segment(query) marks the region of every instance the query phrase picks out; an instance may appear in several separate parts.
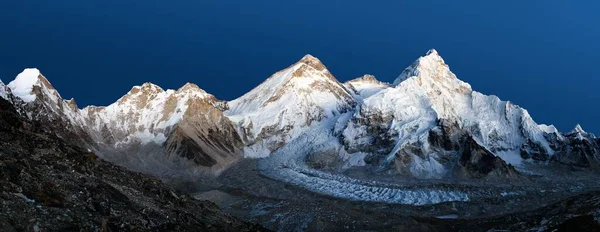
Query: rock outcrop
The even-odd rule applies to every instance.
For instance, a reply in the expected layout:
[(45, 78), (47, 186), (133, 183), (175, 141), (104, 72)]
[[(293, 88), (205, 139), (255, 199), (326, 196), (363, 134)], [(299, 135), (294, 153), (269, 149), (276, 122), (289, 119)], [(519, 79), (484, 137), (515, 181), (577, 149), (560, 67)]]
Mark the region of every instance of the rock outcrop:
[(2, 231), (152, 231), (261, 231), (263, 227), (243, 222), (220, 211), (216, 205), (210, 202), (196, 200), (169, 187), (157, 179), (141, 174), (132, 172), (98, 158), (95, 154), (73, 145), (58, 135), (46, 132), (46, 128), (24, 119), (8, 101), (0, 98), (0, 227)]

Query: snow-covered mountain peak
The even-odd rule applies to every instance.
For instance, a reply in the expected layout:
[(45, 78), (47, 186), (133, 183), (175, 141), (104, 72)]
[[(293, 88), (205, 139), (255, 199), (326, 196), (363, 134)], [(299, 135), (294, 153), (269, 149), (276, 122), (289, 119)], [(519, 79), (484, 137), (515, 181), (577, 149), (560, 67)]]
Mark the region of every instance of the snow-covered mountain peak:
[(298, 62), (300, 63), (304, 63), (313, 66), (323, 66), (322, 62), (317, 58), (309, 54), (307, 54)]
[(44, 77), (38, 69), (34, 68), (28, 68), (23, 70), (24, 71), (17, 75), (17, 77), (7, 85), (13, 95), (20, 99), (25, 103), (30, 103), (35, 101), (39, 96), (43, 96), (45, 101), (49, 100), (53, 102), (53, 103), (57, 103), (62, 100), (59, 94), (49, 81)]
[(373, 75), (369, 74), (365, 74), (365, 75), (356, 78), (346, 82), (349, 83), (380, 83), (380, 81), (376, 79), (377, 78)]
[(351, 97), (350, 93), (327, 69), (318, 59), (310, 55), (306, 55), (302, 59), (291, 66), (274, 74), (249, 92), (229, 103), (230, 108), (229, 112), (231, 115), (260, 110), (264, 107), (271, 104), (289, 104), (284, 101), (280, 101), (288, 98), (293, 99), (300, 99), (312, 92), (326, 92), (331, 93), (339, 99)]
[(583, 129), (580, 124), (577, 124), (575, 128), (571, 131), (571, 133), (575, 133), (586, 134), (586, 133)]
[(348, 88), (355, 90), (357, 94), (364, 98), (371, 96), (379, 91), (389, 87), (389, 83), (382, 82), (376, 79), (374, 75), (366, 74), (361, 77), (359, 77), (344, 83)]
[(436, 49), (430, 49), (426, 54), (426, 56), (430, 56), (431, 55), (435, 56), (439, 56), (439, 54)]
[(13, 94), (25, 102), (32, 102), (36, 99), (36, 95), (32, 93), (33, 87), (38, 84), (39, 80), (39, 76), (41, 75), (39, 70), (35, 68), (29, 68), (18, 74), (16, 78), (8, 84), (8, 86)]
[(595, 138), (595, 135), (591, 133), (586, 132), (582, 127), (580, 124), (577, 124), (575, 128), (567, 134), (568, 136), (575, 137), (581, 140), (582, 140), (585, 138)]
[(187, 82), (186, 84), (178, 89), (177, 92), (182, 92), (190, 90), (201, 90), (197, 85), (193, 83)]
[(211, 96), (213, 95), (209, 94), (205, 91), (195, 84), (188, 82), (183, 86), (179, 88), (176, 92), (179, 94), (177, 95), (191, 95), (202, 98)]
[(151, 93), (155, 93), (164, 92), (164, 89), (157, 85), (149, 82), (145, 82), (142, 86), (134, 86), (133, 89), (138, 89), (142, 91), (143, 92)]
[(317, 58), (313, 56), (308, 54), (306, 55), (300, 60), (289, 68), (294, 70), (292, 73), (291, 78), (302, 78), (317, 79), (326, 78), (336, 82), (338, 81), (335, 78), (329, 71), (323, 63)]
[(240, 97), (228, 103), (228, 109), (225, 113), (232, 121), (238, 124), (239, 128), (244, 128), (239, 135), (249, 144), (253, 144), (253, 147), (248, 149), (246, 155), (255, 157), (268, 155), (272, 151), (278, 148), (287, 141), (294, 139), (301, 133), (304, 128), (349, 111), (356, 105), (353, 93), (336, 79), (317, 58), (307, 55), (299, 61), (291, 66), (274, 74), (254, 89)]
[(133, 102), (138, 102), (138, 106), (146, 105), (147, 100), (156, 98), (159, 95), (164, 95), (165, 90), (160, 87), (159, 86), (149, 82), (146, 82), (140, 86), (133, 86), (131, 90), (117, 101), (116, 104), (122, 105), (125, 104), (130, 104)]
[(397, 85), (403, 81), (409, 78), (414, 76), (421, 77), (426, 77), (433, 78), (437, 80), (441, 80), (444, 78), (450, 78), (454, 79), (457, 77), (450, 71), (449, 67), (435, 49), (430, 49), (426, 54), (426, 55), (419, 58), (403, 71), (399, 76), (393, 83), (393, 85)]

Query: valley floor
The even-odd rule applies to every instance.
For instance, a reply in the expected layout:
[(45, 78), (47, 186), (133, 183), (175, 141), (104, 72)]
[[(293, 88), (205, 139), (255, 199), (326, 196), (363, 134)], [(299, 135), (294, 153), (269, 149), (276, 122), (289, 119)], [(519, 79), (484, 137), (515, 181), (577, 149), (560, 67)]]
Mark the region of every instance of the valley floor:
[[(269, 172), (261, 168), (261, 163), (270, 161), (246, 159), (237, 164), (216, 179), (206, 180), (196, 183), (179, 184), (196, 198), (214, 201), (224, 210), (245, 220), (261, 224), (272, 230), (285, 231), (393, 230), (410, 231), (485, 231), (492, 229), (516, 231), (532, 229), (545, 230), (560, 226), (569, 226), (572, 220), (586, 221), (574, 224), (578, 226), (598, 226), (600, 215), (600, 191), (600, 184), (597, 180), (598, 175), (576, 170), (561, 170), (565, 175), (552, 174), (556, 178), (549, 179), (540, 175), (528, 175), (518, 180), (508, 182), (504, 181), (405, 181), (387, 177), (365, 180), (352, 179), (384, 188), (396, 187), (409, 188), (414, 191), (435, 189), (441, 192), (454, 191), (463, 192), (468, 196), (468, 200), (443, 202), (435, 204), (403, 204), (386, 202), (364, 201), (335, 197), (309, 190), (303, 185), (296, 182), (284, 182), (270, 176)], [(374, 176), (372, 175), (360, 175), (360, 170), (355, 170), (343, 176)], [(538, 171), (545, 172), (545, 168)]]

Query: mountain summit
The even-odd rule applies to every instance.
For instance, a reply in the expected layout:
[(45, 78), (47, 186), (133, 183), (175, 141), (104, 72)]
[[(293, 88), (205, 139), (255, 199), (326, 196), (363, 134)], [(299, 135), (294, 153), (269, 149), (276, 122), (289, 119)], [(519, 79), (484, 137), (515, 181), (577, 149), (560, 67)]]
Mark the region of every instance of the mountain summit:
[[(474, 91), (469, 84), (458, 79), (436, 50), (430, 50), (401, 72), (392, 85), (379, 81), (371, 74), (341, 84), (318, 58), (308, 55), (286, 68), (275, 73), (249, 92), (229, 102), (219, 100), (192, 83), (187, 83), (177, 90), (165, 90), (151, 83), (136, 86), (114, 103), (105, 107), (89, 106), (79, 110), (74, 100), (63, 100), (47, 79), (36, 69), (26, 69), (7, 85), (0, 84), (0, 96), (10, 101), (24, 117), (43, 125), (45, 129), (70, 140), (80, 146), (97, 152), (102, 158), (136, 170), (162, 176), (195, 177), (206, 174), (218, 174), (243, 158), (269, 157), (284, 151), (293, 151), (278, 157), (293, 155), (294, 162), (305, 160), (316, 167), (325, 167), (341, 171), (352, 168), (424, 178), (515, 178), (525, 163), (554, 163), (591, 168), (599, 167), (598, 140), (579, 126), (571, 133), (561, 134), (552, 126), (537, 124), (526, 110), (510, 102)], [(289, 166), (306, 172), (307, 163)], [(295, 169), (285, 169), (287, 174), (299, 172)]]
[(437, 80), (441, 80), (443, 78), (456, 78), (456, 76), (450, 71), (449, 67), (435, 49), (431, 49), (423, 56), (419, 58), (403, 71), (393, 83), (393, 85), (397, 85), (401, 82), (409, 78), (414, 76), (419, 77), (419, 76), (433, 78)]
[(255, 157), (266, 156), (300, 134), (303, 128), (351, 110), (356, 103), (351, 92), (334, 77), (318, 59), (310, 55), (306, 55), (301, 60), (289, 67), (274, 74), (253, 90), (228, 103), (230, 109), (224, 113), (242, 128), (240, 132), (242, 138), (250, 145), (246, 150), (246, 156)]

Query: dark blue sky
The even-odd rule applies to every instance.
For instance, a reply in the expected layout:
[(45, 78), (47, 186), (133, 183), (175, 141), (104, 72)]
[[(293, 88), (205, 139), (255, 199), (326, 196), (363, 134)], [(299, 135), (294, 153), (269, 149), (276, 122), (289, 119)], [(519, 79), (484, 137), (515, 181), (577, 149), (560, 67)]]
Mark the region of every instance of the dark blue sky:
[(600, 132), (599, 116), (600, 56), (600, 1), (533, 0), (529, 1), (426, 1), (317, 1), (177, 0), (173, 1), (143, 0), (60, 0), (56, 1), (34, 0), (9, 0), (0, 2), (0, 78), (7, 83), (25, 67), (37, 67), (45, 74), (65, 98), (75, 97), (80, 107), (90, 104), (105, 105), (112, 103), (135, 85), (148, 81), (166, 88), (178, 88), (186, 82), (192, 82), (221, 99), (231, 100), (253, 88), (273, 73), (290, 65), (308, 53), (320, 58), (340, 81), (344, 81), (366, 73), (374, 74), (381, 80), (391, 82), (407, 66), (430, 48), (436, 48), (459, 77), (472, 85), (475, 90), (509, 100), (526, 108), (538, 123), (555, 124), (562, 131), (571, 130), (577, 122), (589, 131)]

